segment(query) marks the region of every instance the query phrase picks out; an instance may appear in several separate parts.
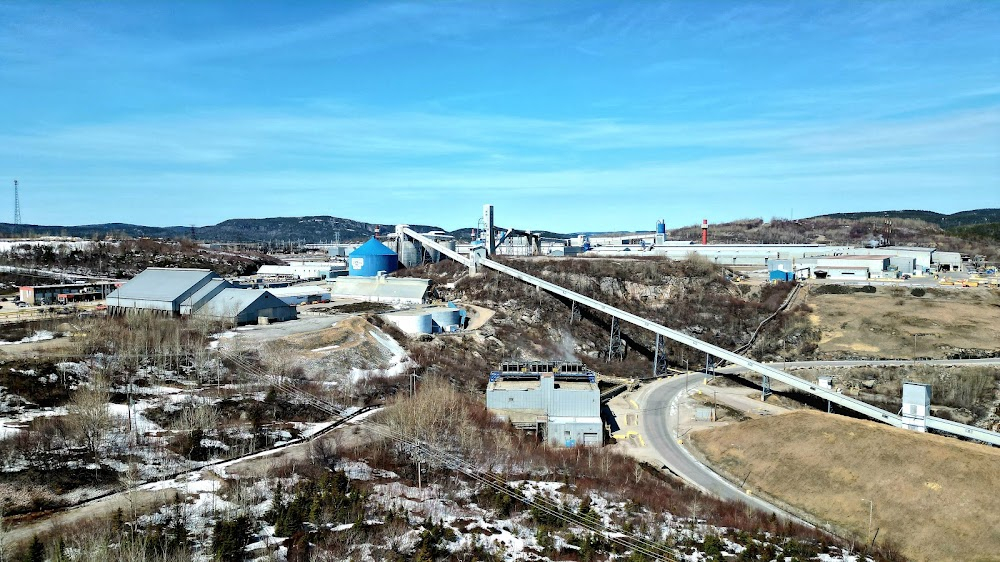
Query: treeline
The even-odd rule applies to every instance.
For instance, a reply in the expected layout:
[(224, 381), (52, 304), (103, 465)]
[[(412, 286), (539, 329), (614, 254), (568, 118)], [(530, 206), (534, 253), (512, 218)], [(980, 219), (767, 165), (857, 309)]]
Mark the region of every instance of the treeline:
[(238, 254), (210, 250), (189, 239), (183, 239), (178, 241), (147, 239), (143, 238), (110, 242), (98, 241), (79, 247), (64, 244), (46, 245), (21, 244), (6, 252), (0, 252), (0, 259), (4, 264), (31, 269), (55, 269), (68, 273), (105, 276), (115, 278), (129, 278), (149, 267), (173, 267), (210, 269), (222, 275), (243, 275), (253, 273), (263, 264), (278, 264), (277, 260), (264, 254), (249, 252)]

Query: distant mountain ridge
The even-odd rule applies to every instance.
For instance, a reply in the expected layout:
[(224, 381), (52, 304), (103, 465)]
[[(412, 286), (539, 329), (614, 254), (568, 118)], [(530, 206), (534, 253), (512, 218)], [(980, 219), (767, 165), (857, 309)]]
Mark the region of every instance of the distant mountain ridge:
[(929, 223), (937, 225), (944, 229), (990, 223), (1000, 223), (1000, 208), (989, 208), (964, 211), (950, 214), (944, 214), (931, 211), (915, 210), (908, 210), (838, 213), (822, 215), (809, 218), (834, 218), (855, 220), (867, 218), (894, 218), (922, 220)]
[[(170, 238), (192, 238), (199, 241), (220, 242), (260, 242), (299, 241), (305, 243), (333, 242), (339, 236), (340, 241), (345, 243), (362, 241), (373, 235), (377, 225), (383, 234), (394, 231), (396, 225), (368, 223), (331, 216), (308, 216), (304, 217), (280, 217), (257, 219), (230, 219), (214, 225), (201, 227), (183, 226), (156, 227), (123, 223), (112, 223), (71, 226), (21, 225), (0, 222), (0, 235), (8, 237), (21, 235), (52, 236), (70, 236), (86, 238), (122, 235), (131, 237)], [(422, 232), (441, 229), (431, 225), (410, 225), (415, 231)]]
[[(162, 238), (192, 238), (199, 241), (214, 242), (241, 242), (245, 243), (293, 241), (305, 243), (322, 243), (336, 240), (338, 230), (340, 241), (346, 243), (363, 241), (374, 234), (376, 224), (330, 216), (306, 216), (302, 217), (278, 217), (255, 219), (230, 219), (214, 225), (198, 227), (186, 226), (157, 227), (123, 223), (110, 223), (72, 226), (18, 225), (0, 222), (0, 237), (31, 236), (71, 236), (85, 238), (115, 236)], [(961, 235), (985, 235), (995, 237), (995, 226), (979, 226), (1000, 224), (1000, 209), (993, 208), (963, 211), (951, 214), (944, 214), (931, 211), (913, 210), (838, 213), (809, 217), (813, 219), (826, 218), (852, 220), (871, 218), (897, 218), (922, 220)], [(459, 240), (469, 240), (471, 228), (461, 228), (448, 232)], [(569, 238), (575, 235), (536, 230), (536, 233), (546, 238)], [(410, 225), (415, 231), (422, 232), (442, 229), (429, 225)], [(377, 224), (383, 234), (394, 231), (395, 225)]]

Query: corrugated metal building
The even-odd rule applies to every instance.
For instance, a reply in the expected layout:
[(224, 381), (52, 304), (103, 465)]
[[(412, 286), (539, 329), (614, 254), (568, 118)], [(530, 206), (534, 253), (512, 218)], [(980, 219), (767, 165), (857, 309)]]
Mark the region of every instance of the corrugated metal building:
[(891, 256), (887, 255), (840, 255), (838, 256), (828, 256), (816, 258), (816, 266), (822, 268), (866, 268), (872, 273), (884, 271), (888, 269)]
[(835, 267), (824, 267), (814, 269), (814, 273), (817, 278), (824, 279), (849, 280), (865, 280), (871, 278), (870, 270), (866, 267), (853, 267), (849, 266)]
[(266, 291), (237, 288), (213, 272), (205, 269), (149, 268), (107, 296), (109, 314), (120, 314), (142, 312), (151, 312), (169, 315), (194, 315), (222, 319), (238, 323), (259, 322), (261, 317), (273, 322), (296, 318), (296, 309)]
[(901, 273), (912, 274), (916, 272), (917, 270), (916, 258), (905, 256), (894, 256), (890, 258), (889, 264), (890, 268), (894, 268)]
[(380, 272), (390, 273), (398, 270), (399, 260), (396, 253), (373, 237), (350, 254), (348, 261), (348, 272), (350, 276), (374, 277)]
[(179, 313), (182, 315), (189, 315), (199, 308), (203, 306), (223, 290), (236, 287), (232, 283), (220, 278), (211, 279), (211, 280), (181, 302)]
[(957, 252), (945, 252), (935, 251), (932, 257), (933, 261), (932, 263), (938, 270), (953, 271), (962, 271), (962, 261), (961, 254)]
[(267, 319), (263, 322), (292, 320), (296, 318), (296, 312), (295, 308), (272, 294), (267, 290), (226, 288), (221, 291), (203, 305), (195, 310), (194, 315), (233, 322), (238, 324), (261, 323), (262, 318)]
[(926, 247), (904, 246), (887, 246), (868, 249), (863, 249), (859, 248), (851, 251), (857, 254), (865, 253), (872, 254), (886, 254), (894, 256), (914, 258), (916, 265), (916, 272), (922, 272), (927, 269), (931, 268), (934, 256), (936, 252), (935, 248)]
[(221, 280), (220, 276), (206, 269), (166, 268), (148, 268), (106, 297), (106, 302), (111, 313), (123, 313), (134, 310), (157, 311), (166, 314), (181, 314), (181, 304), (210, 282), (217, 279)]
[(500, 370), (491, 373), (486, 396), (487, 408), (510, 421), (515, 427), (530, 429), (551, 445), (572, 447), (578, 444), (594, 446), (603, 444), (603, 422), (600, 416), (600, 392), (593, 372), (579, 363), (510, 363), (501, 365)]
[(372, 302), (382, 302), (396, 304), (419, 304), (425, 301), (431, 280), (414, 278), (392, 278), (382, 275), (373, 277), (340, 277), (333, 284), (331, 292), (333, 297), (342, 298), (349, 298)]

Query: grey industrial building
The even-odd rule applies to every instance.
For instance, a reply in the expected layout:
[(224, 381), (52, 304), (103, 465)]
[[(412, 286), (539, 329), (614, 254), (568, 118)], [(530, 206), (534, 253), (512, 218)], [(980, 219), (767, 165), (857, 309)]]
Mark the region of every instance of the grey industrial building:
[(387, 277), (384, 273), (372, 277), (354, 276), (336, 278), (331, 289), (331, 296), (335, 298), (348, 298), (372, 302), (380, 302), (394, 304), (420, 304), (426, 300), (431, 280), (405, 277), (401, 278)]
[(594, 373), (580, 363), (546, 362), (503, 363), (498, 370), (491, 373), (486, 395), (487, 408), (516, 427), (533, 431), (551, 445), (571, 447), (577, 445), (602, 446), (604, 428), (600, 413), (600, 392)]
[(294, 307), (263, 290), (239, 289), (208, 269), (160, 268), (148, 268), (107, 296), (106, 301), (109, 313), (114, 315), (141, 312), (152, 312), (167, 315), (201, 316), (225, 320), (242, 324), (265, 321), (278, 321), (294, 319), (297, 315)]

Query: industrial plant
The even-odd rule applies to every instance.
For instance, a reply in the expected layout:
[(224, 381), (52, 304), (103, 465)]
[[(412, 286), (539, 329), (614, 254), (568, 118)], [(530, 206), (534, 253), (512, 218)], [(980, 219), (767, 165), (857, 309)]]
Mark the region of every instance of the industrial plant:
[(501, 364), (497, 370), (490, 373), (486, 394), (486, 405), (489, 410), (508, 421), (516, 428), (532, 431), (540, 440), (555, 445), (569, 447), (577, 445), (598, 446), (603, 443), (605, 433), (601, 415), (601, 396), (594, 372), (579, 363), (553, 362), (515, 362)]

